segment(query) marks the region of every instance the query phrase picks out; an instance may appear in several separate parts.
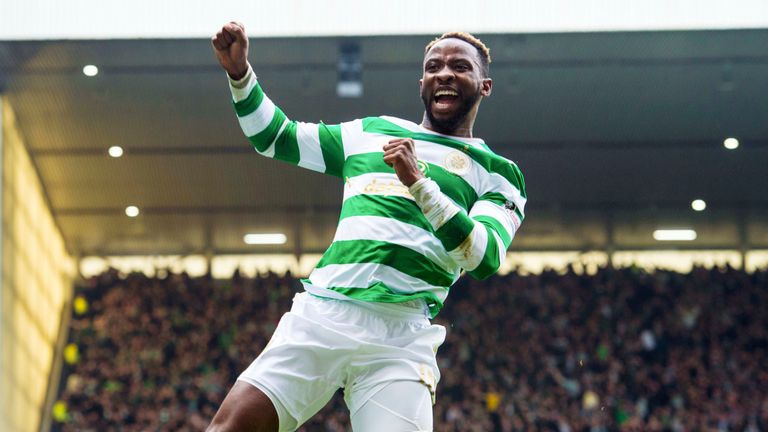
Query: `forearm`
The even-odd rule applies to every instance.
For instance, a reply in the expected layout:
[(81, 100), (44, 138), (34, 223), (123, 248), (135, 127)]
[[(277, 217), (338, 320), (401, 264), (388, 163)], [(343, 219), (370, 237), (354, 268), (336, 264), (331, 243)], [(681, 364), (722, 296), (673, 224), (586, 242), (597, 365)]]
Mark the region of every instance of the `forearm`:
[(441, 192), (439, 186), (433, 180), (424, 178), (413, 184), (409, 189), (416, 202), (435, 231), (436, 235), (455, 262), (474, 276), (481, 279), (489, 276), (495, 273), (501, 265), (505, 256), (506, 247), (496, 234), (486, 225), (473, 219)]
[(303, 123), (290, 120), (266, 95), (258, 82), (255, 74), (249, 65), (244, 77), (239, 80), (234, 80), (229, 76), (229, 84), (240, 127), (255, 149), (262, 155), (278, 159), (313, 170), (339, 176), (341, 175), (340, 168), (343, 158), (340, 127), (321, 124)]
[(234, 80), (228, 76), (230, 87), (237, 116), (242, 130), (258, 152), (271, 157), (275, 156), (274, 151), (268, 152), (271, 146), (276, 140), (285, 127), (288, 120), (284, 113), (266, 96), (258, 83), (252, 68), (249, 66), (245, 76), (239, 80)]

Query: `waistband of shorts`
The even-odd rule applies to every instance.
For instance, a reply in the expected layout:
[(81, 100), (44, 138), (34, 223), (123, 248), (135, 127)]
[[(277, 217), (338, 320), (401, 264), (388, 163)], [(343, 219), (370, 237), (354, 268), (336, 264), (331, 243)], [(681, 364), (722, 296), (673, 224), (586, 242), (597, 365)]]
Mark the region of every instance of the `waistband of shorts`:
[(425, 300), (421, 299), (412, 300), (407, 302), (397, 303), (369, 302), (351, 298), (335, 291), (315, 286), (305, 282), (303, 284), (306, 292), (313, 297), (323, 300), (330, 300), (343, 301), (371, 311), (380, 315), (411, 321), (422, 321), (429, 318), (429, 309)]

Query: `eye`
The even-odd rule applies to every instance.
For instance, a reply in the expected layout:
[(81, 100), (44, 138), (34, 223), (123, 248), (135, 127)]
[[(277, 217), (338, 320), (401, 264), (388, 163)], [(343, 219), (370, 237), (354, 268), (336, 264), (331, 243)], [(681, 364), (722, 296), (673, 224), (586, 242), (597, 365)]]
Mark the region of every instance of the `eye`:
[(425, 71), (430, 72), (434, 72), (438, 70), (439, 70), (439, 66), (435, 63), (430, 63), (425, 66)]
[(470, 66), (464, 63), (460, 63), (454, 66), (454, 68), (455, 70), (464, 72), (470, 70)]

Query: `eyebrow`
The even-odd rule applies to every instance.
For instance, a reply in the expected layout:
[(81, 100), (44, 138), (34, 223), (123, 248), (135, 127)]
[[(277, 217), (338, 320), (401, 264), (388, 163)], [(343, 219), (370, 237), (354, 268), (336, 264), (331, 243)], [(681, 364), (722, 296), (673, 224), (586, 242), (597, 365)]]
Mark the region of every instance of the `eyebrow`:
[[(482, 64), (475, 59), (457, 58), (451, 59), (446, 63), (464, 63), (471, 65), (473, 67), (478, 67), (482, 68)], [(424, 66), (430, 65), (432, 63), (445, 63), (443, 60), (436, 58), (427, 58), (424, 62)]]

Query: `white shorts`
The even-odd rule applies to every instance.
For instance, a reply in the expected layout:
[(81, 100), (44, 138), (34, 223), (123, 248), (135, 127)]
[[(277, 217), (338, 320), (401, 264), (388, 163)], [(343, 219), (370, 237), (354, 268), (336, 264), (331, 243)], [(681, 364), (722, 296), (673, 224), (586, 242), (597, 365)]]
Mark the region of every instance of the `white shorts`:
[(302, 292), (294, 297), (291, 311), (283, 315), (270, 341), (264, 350), (238, 378), (259, 388), (271, 399), (278, 413), (281, 432), (295, 430), (321, 409), (339, 388), (345, 388), (345, 401), (352, 416), (374, 395), (388, 384), (398, 381), (413, 381), (422, 383), (434, 397), (435, 386), (440, 377), (435, 356), (438, 348), (445, 340), (445, 327), (433, 325), (423, 313), (392, 305), (376, 304), (321, 298)]

